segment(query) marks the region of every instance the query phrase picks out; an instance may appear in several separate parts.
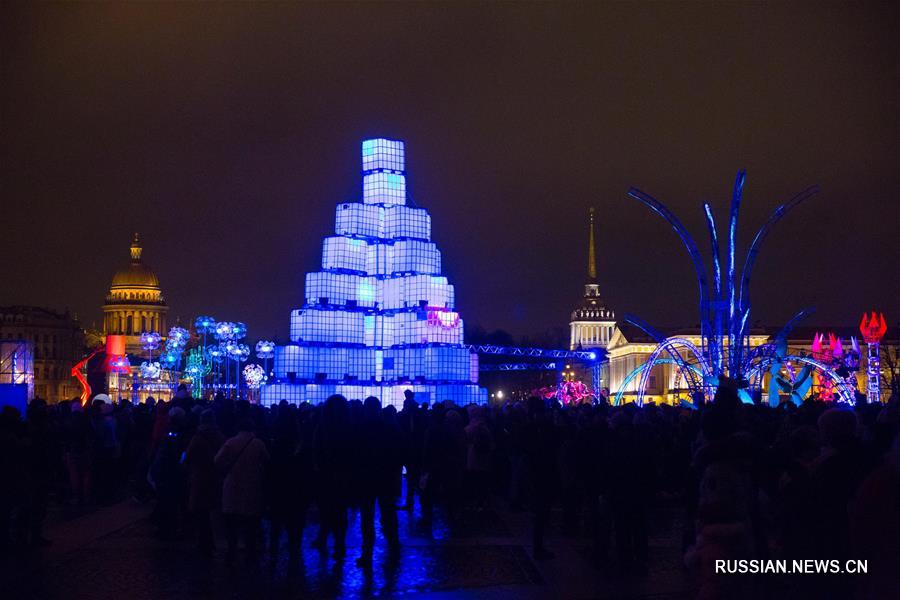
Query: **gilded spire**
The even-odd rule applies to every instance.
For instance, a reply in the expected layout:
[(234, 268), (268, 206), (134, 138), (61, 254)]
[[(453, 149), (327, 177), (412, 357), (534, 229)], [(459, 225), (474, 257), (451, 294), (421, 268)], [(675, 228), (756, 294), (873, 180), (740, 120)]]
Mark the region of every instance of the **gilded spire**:
[(130, 248), (130, 253), (132, 261), (137, 262), (141, 260), (141, 255), (142, 249), (139, 243), (139, 237), (138, 233), (134, 233), (133, 241)]
[(596, 263), (594, 224), (594, 209), (592, 206), (589, 211), (589, 245), (588, 268), (588, 276), (591, 281), (596, 280), (597, 276)]

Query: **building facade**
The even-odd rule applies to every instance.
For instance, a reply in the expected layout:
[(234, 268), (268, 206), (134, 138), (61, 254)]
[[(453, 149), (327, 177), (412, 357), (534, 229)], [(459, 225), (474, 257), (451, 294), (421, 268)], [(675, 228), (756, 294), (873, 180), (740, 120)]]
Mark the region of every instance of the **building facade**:
[(609, 345), (616, 327), (615, 315), (614, 311), (608, 308), (601, 296), (597, 277), (594, 220), (594, 209), (590, 208), (589, 216), (588, 278), (584, 288), (584, 294), (578, 307), (572, 312), (570, 322), (570, 350), (577, 350), (597, 348), (605, 349)]
[(168, 307), (161, 291), (159, 281), (155, 273), (142, 259), (142, 248), (139, 242), (139, 235), (135, 233), (130, 249), (130, 264), (116, 272), (112, 280), (111, 286), (103, 307), (104, 316), (103, 325), (103, 335), (124, 335), (126, 342), (126, 352), (137, 354), (141, 352), (140, 336), (142, 332), (160, 332), (163, 336), (167, 330), (167, 317)]
[(26, 343), (33, 367), (33, 386), (30, 391), (32, 396), (53, 403), (79, 396), (81, 389), (76, 379), (70, 375), (72, 366), (83, 357), (85, 350), (85, 339), (84, 332), (77, 318), (67, 312), (59, 312), (47, 308), (31, 306), (0, 307), (0, 339), (11, 340), (21, 340)]

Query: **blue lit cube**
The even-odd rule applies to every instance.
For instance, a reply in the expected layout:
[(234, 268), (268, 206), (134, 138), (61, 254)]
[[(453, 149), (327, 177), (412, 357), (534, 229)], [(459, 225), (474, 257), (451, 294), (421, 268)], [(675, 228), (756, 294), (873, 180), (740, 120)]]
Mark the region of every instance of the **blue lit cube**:
[(406, 185), (405, 176), (401, 174), (379, 172), (363, 175), (363, 200), (365, 204), (404, 205), (406, 201)]
[(403, 172), (405, 168), (405, 150), (403, 141), (379, 138), (362, 141), (362, 149), (363, 171), (368, 172), (379, 170), (390, 170)]

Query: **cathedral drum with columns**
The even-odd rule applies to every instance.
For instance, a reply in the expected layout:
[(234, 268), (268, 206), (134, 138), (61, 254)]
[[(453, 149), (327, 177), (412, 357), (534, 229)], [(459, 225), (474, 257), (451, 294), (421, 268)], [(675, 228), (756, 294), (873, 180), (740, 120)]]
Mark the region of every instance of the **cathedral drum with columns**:
[(103, 306), (104, 316), (104, 324), (103, 331), (105, 335), (125, 335), (126, 352), (130, 354), (138, 354), (142, 352), (140, 337), (141, 332), (160, 332), (164, 337), (166, 330), (166, 315), (168, 308), (162, 294), (157, 276), (149, 266), (142, 261), (142, 251), (137, 232), (130, 247), (130, 265), (117, 271), (113, 278), (109, 293)]

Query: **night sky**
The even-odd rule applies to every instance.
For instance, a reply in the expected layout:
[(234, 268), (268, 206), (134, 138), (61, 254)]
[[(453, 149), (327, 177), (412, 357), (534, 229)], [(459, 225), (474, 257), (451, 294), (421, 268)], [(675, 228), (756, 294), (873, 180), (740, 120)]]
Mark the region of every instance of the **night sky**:
[(157, 272), (173, 315), (187, 321), (202, 313), (248, 323), (251, 337), (287, 337), (289, 311), (302, 303), (303, 274), (319, 265), (322, 237), (332, 232), (335, 204), (360, 197), (360, 140), (376, 135), (406, 140), (409, 185), (415, 202), (430, 211), (446, 274), (457, 287), (457, 305), (467, 322), (523, 336), (565, 325), (586, 279), (587, 207), (598, 208), (598, 268), (602, 292), (612, 308), (664, 326), (697, 323), (696, 286), (688, 257), (664, 221), (625, 194), (634, 185), (668, 203), (707, 250), (701, 201), (711, 201), (723, 225), (736, 170), (749, 170), (738, 240), (743, 249), (774, 207), (813, 183), (823, 191), (780, 222), (763, 248), (752, 285), (753, 320), (779, 325), (805, 305), (817, 306), (814, 323), (853, 324), (864, 309), (881, 309), (892, 323), (900, 319), (897, 230), (900, 195), (900, 65), (897, 4), (618, 4), (584, 6), (487, 4), (289, 5), (238, 3), (223, 5), (4, 5), (0, 28), (2, 123), (2, 212), (0, 304), (33, 304), (76, 311), (86, 326), (100, 321), (100, 307), (114, 271), (127, 264), (132, 231), (142, 233), (145, 259)]

